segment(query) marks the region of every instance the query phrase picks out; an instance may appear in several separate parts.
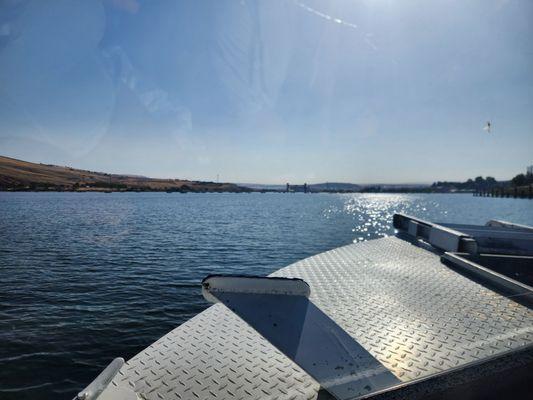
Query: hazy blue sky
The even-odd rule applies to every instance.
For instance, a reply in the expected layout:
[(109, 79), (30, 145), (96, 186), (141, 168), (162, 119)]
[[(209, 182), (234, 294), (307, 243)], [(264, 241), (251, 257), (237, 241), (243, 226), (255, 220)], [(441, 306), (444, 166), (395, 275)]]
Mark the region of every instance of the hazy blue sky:
[[(491, 175), (499, 179), (509, 179), (533, 161), (533, 0), (405, 0), (284, 0), (186, 1), (128, 0), (90, 1), (0, 0), (0, 154), (27, 160), (66, 165), (102, 171), (194, 179), (235, 181), (265, 183), (339, 181), (361, 182), (428, 182)], [(488, 119), (494, 123), (490, 134), (482, 129)]]

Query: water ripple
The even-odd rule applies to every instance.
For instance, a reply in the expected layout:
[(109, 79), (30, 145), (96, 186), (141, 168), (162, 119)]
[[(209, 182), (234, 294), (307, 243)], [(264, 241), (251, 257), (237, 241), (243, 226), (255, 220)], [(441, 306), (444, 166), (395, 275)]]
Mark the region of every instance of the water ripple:
[(85, 193), (0, 193), (0, 373), (0, 399), (69, 399), (89, 382), (116, 356), (130, 357), (207, 306), (200, 293), (199, 281), (209, 273), (245, 273), (263, 275), (310, 255), (346, 244), (393, 234), (391, 220), (394, 212), (402, 212), (431, 220), (482, 224), (491, 217), (533, 225), (533, 212), (529, 200), (478, 198), (466, 195), (312, 194), (247, 194)]

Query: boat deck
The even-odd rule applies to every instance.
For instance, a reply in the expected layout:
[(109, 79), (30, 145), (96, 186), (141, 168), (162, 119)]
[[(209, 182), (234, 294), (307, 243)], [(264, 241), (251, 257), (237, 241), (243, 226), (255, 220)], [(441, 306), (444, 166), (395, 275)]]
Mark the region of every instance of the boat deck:
[[(402, 382), (408, 382), (466, 366), (531, 346), (533, 342), (533, 310), (466, 277), (442, 263), (438, 252), (399, 237), (389, 237), (342, 247), (302, 260), (276, 272), (271, 276), (302, 278), (311, 288), (310, 300), (331, 318)], [(314, 399), (327, 397), (316, 381), (222, 304), (216, 304), (172, 331), (124, 364), (98, 399), (136, 398), (147, 399)]]

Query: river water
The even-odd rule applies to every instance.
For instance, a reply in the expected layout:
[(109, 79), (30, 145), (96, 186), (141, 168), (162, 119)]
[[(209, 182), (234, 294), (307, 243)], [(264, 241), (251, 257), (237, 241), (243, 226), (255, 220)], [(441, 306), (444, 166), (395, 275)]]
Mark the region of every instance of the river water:
[(533, 225), (533, 202), (525, 199), (486, 198), (455, 194), (280, 194), (56, 193), (0, 193), (0, 399), (70, 399), (87, 384), (115, 357), (129, 358), (178, 325), (207, 307), (200, 293), (199, 282), (209, 273), (231, 273), (265, 275), (302, 258), (343, 245), (393, 234), (392, 214), (402, 212), (433, 221), (482, 224), (492, 218)]

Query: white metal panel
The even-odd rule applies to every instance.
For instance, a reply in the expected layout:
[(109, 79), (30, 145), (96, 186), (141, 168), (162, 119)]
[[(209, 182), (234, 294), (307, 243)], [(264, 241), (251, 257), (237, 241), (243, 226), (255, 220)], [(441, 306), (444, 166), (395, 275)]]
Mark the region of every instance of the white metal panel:
[[(403, 382), (409, 381), (533, 344), (533, 311), (486, 288), (443, 265), (437, 255), (400, 239), (392, 237), (342, 247), (298, 262), (273, 274), (277, 276), (302, 278), (310, 285), (312, 301)], [(221, 304), (217, 304), (174, 330), (127, 362), (113, 381), (112, 385), (132, 388), (147, 399), (315, 399), (320, 387), (312, 378)]]

